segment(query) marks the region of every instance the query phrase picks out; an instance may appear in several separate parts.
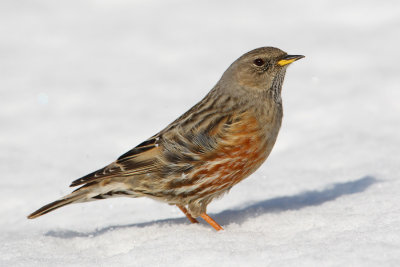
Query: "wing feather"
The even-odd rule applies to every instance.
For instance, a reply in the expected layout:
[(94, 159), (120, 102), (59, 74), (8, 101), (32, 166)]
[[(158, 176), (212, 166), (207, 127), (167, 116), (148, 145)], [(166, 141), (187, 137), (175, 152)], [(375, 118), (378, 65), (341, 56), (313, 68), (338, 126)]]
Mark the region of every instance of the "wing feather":
[(100, 169), (78, 179), (72, 182), (70, 186), (72, 187), (89, 183), (95, 181), (100, 181), (104, 179), (109, 178), (140, 175), (157, 172), (161, 177), (165, 177), (173, 173), (177, 173), (190, 170), (196, 165), (205, 163), (202, 160), (212, 158), (217, 149), (219, 141), (225, 139), (230, 130), (234, 125), (235, 115), (231, 114), (214, 114), (216, 115), (212, 119), (204, 120), (198, 124), (188, 128), (178, 127), (179, 124), (174, 127), (167, 127), (165, 130), (145, 141), (121, 156), (114, 162)]
[(154, 171), (157, 169), (157, 156), (160, 152), (157, 142), (159, 138), (158, 137), (154, 138), (149, 139), (122, 155), (117, 160), (110, 164), (100, 169), (78, 179), (72, 182), (70, 186), (72, 187), (88, 183), (97, 180), (101, 180), (107, 178), (119, 177), (124, 176), (138, 175)]

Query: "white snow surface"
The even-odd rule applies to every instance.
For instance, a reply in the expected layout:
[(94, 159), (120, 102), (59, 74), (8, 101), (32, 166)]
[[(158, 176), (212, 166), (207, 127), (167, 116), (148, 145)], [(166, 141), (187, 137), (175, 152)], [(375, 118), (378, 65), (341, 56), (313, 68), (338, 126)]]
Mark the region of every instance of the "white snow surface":
[[(94, 1), (2, 0), (0, 7), (0, 266), (400, 266), (400, 66), (400, 6), (398, 1), (316, 1), (164, 1), (98, 0)], [(289, 66), (283, 88), (284, 120), (275, 148), (266, 163), (253, 175), (233, 188), (230, 193), (209, 205), (208, 213), (224, 227), (225, 231), (217, 232), (205, 223), (192, 225), (176, 207), (146, 199), (118, 198), (68, 206), (34, 220), (25, 219), (27, 215), (43, 205), (71, 192), (70, 182), (113, 161), (120, 155), (156, 133), (202, 98), (218, 80), (226, 68), (243, 53), (260, 46), (276, 46), (291, 54), (302, 54), (307, 57)]]

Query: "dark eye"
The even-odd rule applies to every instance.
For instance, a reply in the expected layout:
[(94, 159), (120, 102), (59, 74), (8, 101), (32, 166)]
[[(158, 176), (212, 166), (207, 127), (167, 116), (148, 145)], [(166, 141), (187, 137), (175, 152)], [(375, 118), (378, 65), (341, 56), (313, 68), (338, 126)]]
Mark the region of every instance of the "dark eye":
[(261, 66), (265, 64), (263, 63), (265, 63), (263, 59), (258, 58), (254, 60), (254, 64), (258, 66)]

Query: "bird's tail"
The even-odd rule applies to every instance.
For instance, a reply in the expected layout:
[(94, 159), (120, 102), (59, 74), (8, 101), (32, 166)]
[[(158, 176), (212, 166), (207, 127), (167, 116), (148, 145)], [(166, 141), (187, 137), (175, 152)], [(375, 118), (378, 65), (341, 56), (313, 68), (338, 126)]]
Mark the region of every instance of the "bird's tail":
[(50, 203), (42, 207), (31, 214), (26, 218), (30, 219), (33, 219), (66, 205), (79, 202), (83, 202), (85, 197), (86, 193), (77, 191), (74, 191), (74, 192), (68, 195), (67, 195), (60, 199)]
[(127, 196), (128, 197), (138, 197), (133, 192), (124, 188), (123, 184), (119, 183), (111, 183), (105, 186), (101, 186), (98, 182), (91, 182), (81, 187), (69, 194), (60, 199), (46, 205), (31, 214), (26, 218), (33, 219), (66, 205), (70, 204), (90, 201), (115, 197)]

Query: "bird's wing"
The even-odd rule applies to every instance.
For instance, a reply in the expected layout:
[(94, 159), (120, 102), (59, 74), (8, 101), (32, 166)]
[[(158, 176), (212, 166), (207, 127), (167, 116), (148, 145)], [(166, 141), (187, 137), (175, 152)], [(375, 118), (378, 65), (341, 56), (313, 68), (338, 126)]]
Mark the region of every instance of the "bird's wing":
[(199, 121), (191, 122), (190, 118), (186, 121), (184, 120), (173, 128), (163, 133), (162, 157), (163, 167), (161, 174), (163, 177), (174, 174), (186, 173), (196, 166), (202, 165), (216, 157), (222, 147), (226, 147), (232, 138), (232, 134), (237, 130), (241, 115), (217, 113), (213, 113), (208, 119)]
[(184, 128), (181, 123), (170, 124), (174, 127), (168, 127), (156, 135), (119, 157), (116, 161), (105, 167), (76, 180), (72, 182), (71, 187), (89, 183), (89, 182), (98, 181), (108, 178), (141, 175), (149, 173), (156, 173), (162, 177), (166, 177), (170, 175), (176, 175), (188, 171), (197, 165), (201, 165), (217, 156), (219, 150), (223, 144), (228, 144), (232, 133), (240, 127), (246, 127), (246, 125), (241, 125), (240, 118), (242, 114), (237, 115), (231, 114), (217, 114), (210, 120), (206, 120), (197, 125), (191, 125)]
[(178, 134), (173, 135), (175, 142), (171, 142), (171, 146), (165, 145), (162, 155), (164, 163), (160, 177), (166, 178), (164, 187), (171, 191), (171, 194), (179, 195), (187, 197), (200, 192), (207, 195), (211, 192), (217, 192), (229, 188), (249, 175), (257, 169), (266, 158), (266, 143), (261, 141), (262, 135), (261, 126), (255, 116), (249, 112), (244, 111), (233, 114), (213, 114), (213, 118), (209, 120), (196, 121), (196, 127), (191, 127), (190, 131), (182, 131)]
[(101, 180), (107, 178), (136, 175), (138, 175), (154, 171), (157, 169), (157, 156), (159, 155), (160, 151), (157, 141), (160, 139), (156, 136), (153, 137), (140, 144), (126, 153), (121, 156), (114, 162), (102, 168), (76, 180), (71, 183), (71, 187), (89, 183), (89, 182)]

